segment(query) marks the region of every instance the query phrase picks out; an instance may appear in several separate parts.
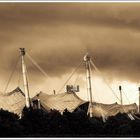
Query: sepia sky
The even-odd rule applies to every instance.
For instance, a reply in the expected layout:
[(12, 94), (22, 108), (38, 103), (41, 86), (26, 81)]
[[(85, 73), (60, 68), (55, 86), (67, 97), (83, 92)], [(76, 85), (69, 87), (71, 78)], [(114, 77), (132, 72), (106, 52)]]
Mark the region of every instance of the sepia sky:
[[(27, 51), (46, 72), (50, 78), (45, 78), (26, 58), (31, 96), (35, 95), (38, 91), (42, 90), (47, 93), (51, 94), (53, 89), (59, 90), (63, 85), (73, 70), (81, 61), (85, 53), (89, 52), (94, 62), (110, 85), (119, 97), (118, 85), (122, 85), (126, 94), (130, 101), (132, 103), (137, 101), (138, 92), (137, 89), (140, 84), (140, 3), (0, 3), (0, 86), (1, 84), (0, 90), (3, 91), (5, 87), (19, 55), (19, 48), (25, 47)], [(97, 101), (108, 103), (116, 102), (117, 100), (107, 88), (102, 79), (102, 76), (92, 70), (93, 82), (93, 94)], [(79, 75), (78, 83), (80, 86), (80, 91), (79, 96), (84, 99), (87, 98), (85, 70), (84, 65), (73, 77), (73, 82)], [(10, 83), (9, 91), (18, 85), (20, 64), (19, 64)], [(129, 102), (125, 101), (123, 102), (127, 103)]]

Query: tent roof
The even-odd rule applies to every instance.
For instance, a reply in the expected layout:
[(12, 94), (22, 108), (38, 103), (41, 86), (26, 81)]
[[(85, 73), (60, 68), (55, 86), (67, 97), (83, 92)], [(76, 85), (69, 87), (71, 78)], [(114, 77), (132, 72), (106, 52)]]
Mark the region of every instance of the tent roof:
[(0, 94), (0, 108), (2, 108), (4, 110), (8, 110), (10, 112), (17, 113), (15, 114), (20, 114), (25, 106), (25, 98), (22, 91), (18, 86), (17, 88), (10, 92), (4, 94)]
[(117, 103), (111, 104), (94, 103), (93, 106), (93, 115), (99, 117), (104, 116), (108, 117), (106, 116), (113, 116), (120, 112), (120, 113), (124, 113), (137, 112), (138, 108), (138, 105), (137, 107), (136, 103), (131, 104), (127, 105), (121, 105)]
[[(41, 92), (31, 99), (33, 100), (32, 101), (39, 99), (40, 99), (40, 102), (44, 109), (48, 110), (54, 109), (59, 111), (62, 112), (66, 109), (71, 112), (81, 105), (87, 102), (81, 99), (74, 93), (67, 93), (67, 92), (59, 94), (51, 95), (46, 94), (46, 93)], [(0, 93), (0, 108), (5, 109), (3, 110), (8, 110), (9, 112), (13, 112), (17, 114), (20, 114), (25, 106), (25, 98), (24, 94), (20, 88), (18, 86), (17, 88), (10, 92), (4, 94)], [(136, 111), (138, 110), (138, 106), (134, 103), (135, 104), (123, 105), (123, 106), (117, 103), (118, 102), (111, 104), (106, 104), (94, 102), (93, 105), (93, 115), (98, 117), (105, 116), (113, 116), (120, 112), (123, 113), (128, 113), (132, 111)]]
[[(78, 107), (83, 104), (87, 102), (81, 99), (74, 93), (67, 93), (67, 92), (59, 94), (51, 95), (46, 94), (46, 93), (41, 92), (33, 98), (33, 100), (40, 99), (40, 102), (44, 109), (45, 108), (47, 110), (53, 109), (58, 110), (61, 112), (62, 112), (66, 109), (71, 112), (75, 110)], [(121, 113), (127, 113), (133, 111), (137, 111), (138, 108), (136, 104), (123, 105), (123, 106), (119, 104), (116, 102), (112, 104), (105, 104), (101, 103), (93, 102), (93, 112), (94, 116), (100, 117), (103, 116), (113, 116), (120, 112)]]
[(59, 94), (51, 95), (46, 94), (42, 92), (41, 91), (38, 95), (33, 98), (33, 100), (40, 99), (40, 102), (43, 107), (47, 110), (53, 109), (58, 110), (61, 112), (62, 112), (66, 109), (71, 112), (75, 110), (77, 107), (86, 102), (87, 101), (85, 101), (81, 99), (74, 93), (67, 93), (67, 92)]

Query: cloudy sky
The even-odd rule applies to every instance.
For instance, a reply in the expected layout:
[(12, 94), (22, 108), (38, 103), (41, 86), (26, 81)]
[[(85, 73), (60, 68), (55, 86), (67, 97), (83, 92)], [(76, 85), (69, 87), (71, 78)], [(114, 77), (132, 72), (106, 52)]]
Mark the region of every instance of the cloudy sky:
[[(54, 89), (58, 92), (68, 78), (70, 74), (82, 60), (85, 53), (89, 52), (94, 62), (102, 73), (102, 76), (96, 73), (93, 68), (92, 73), (93, 95), (95, 100), (106, 103), (111, 103), (115, 101), (119, 102), (114, 96), (103, 80), (103, 76), (119, 97), (118, 85), (122, 85), (125, 93), (131, 103), (132, 103), (137, 101), (138, 93), (137, 89), (140, 84), (140, 3), (0, 3), (0, 86), (0, 90), (3, 92), (19, 55), (19, 47), (25, 47), (27, 51), (32, 57), (44, 70), (49, 76), (48, 78), (41, 74), (37, 68), (26, 58), (28, 72), (30, 91), (31, 97), (41, 90), (52, 95)], [(79, 96), (84, 99), (87, 99), (86, 86), (85, 68), (83, 63), (67, 84), (72, 84), (75, 82), (80, 85), (80, 91)], [(22, 87), (22, 81), (18, 79), (21, 75), (21, 67), (20, 61), (9, 85), (7, 91), (11, 90), (18, 85)], [(124, 94), (124, 103), (128, 103)], [(64, 88), (60, 91), (64, 92)]]

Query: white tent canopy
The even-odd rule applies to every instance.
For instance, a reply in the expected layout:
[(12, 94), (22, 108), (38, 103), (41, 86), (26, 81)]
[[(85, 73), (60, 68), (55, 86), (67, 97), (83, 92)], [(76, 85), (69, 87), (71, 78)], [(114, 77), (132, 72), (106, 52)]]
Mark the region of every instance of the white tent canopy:
[[(66, 109), (71, 112), (72, 112), (81, 105), (87, 102), (81, 99), (74, 93), (67, 93), (67, 92), (60, 94), (53, 95), (49, 95), (45, 93), (40, 92), (38, 95), (33, 98), (33, 100), (37, 100), (38, 99), (40, 100), (40, 104), (48, 111), (52, 109), (58, 110), (58, 111), (62, 112)], [(114, 116), (118, 113), (126, 113), (137, 112), (138, 108), (136, 104), (135, 103), (133, 104), (125, 105), (121, 105), (117, 103), (110, 104), (106, 104), (98, 103), (94, 102), (93, 105), (93, 116), (99, 117), (104, 116), (108, 117), (109, 116)]]
[[(81, 99), (74, 93), (67, 93), (67, 92), (59, 94), (51, 95), (46, 94), (46, 93), (41, 92), (31, 99), (33, 100), (32, 101), (38, 100), (39, 98), (41, 106), (46, 110), (48, 111), (52, 109), (58, 110), (58, 111), (62, 112), (66, 109), (70, 112), (72, 112), (81, 105), (85, 103), (87, 103), (88, 102)], [(10, 112), (17, 113), (15, 114), (20, 114), (25, 106), (25, 99), (24, 94), (21, 90), (20, 88), (17, 88), (11, 92), (3, 94), (1, 92), (0, 97), (0, 108), (4, 109), (2, 110), (7, 110)], [(134, 103), (135, 104), (123, 105), (119, 105), (118, 103), (110, 104), (105, 104), (93, 102), (93, 116), (99, 117), (106, 116), (104, 117), (113, 116), (120, 112), (120, 113), (124, 113), (137, 112), (138, 108), (138, 106)]]
[(10, 112), (17, 113), (15, 114), (20, 114), (25, 106), (25, 98), (23, 93), (20, 89), (20, 88), (17, 87), (16, 89), (11, 92), (10, 92), (3, 94), (1, 92), (0, 97), (0, 108), (4, 110), (6, 110)]
[(105, 116), (106, 117), (110, 116), (114, 116), (119, 113), (132, 113), (137, 112), (138, 108), (139, 107), (135, 104), (137, 103), (126, 105), (121, 105), (117, 103), (111, 104), (94, 103), (93, 103), (93, 115), (97, 117)]
[(44, 108), (49, 111), (49, 110), (54, 109), (59, 111), (62, 112), (66, 109), (71, 112), (72, 112), (79, 106), (87, 102), (81, 99), (74, 93), (66, 93), (68, 92), (64, 93), (52, 95), (49, 95), (42, 92), (41, 91), (38, 95), (33, 98), (33, 100), (40, 99), (40, 102), (43, 107)]

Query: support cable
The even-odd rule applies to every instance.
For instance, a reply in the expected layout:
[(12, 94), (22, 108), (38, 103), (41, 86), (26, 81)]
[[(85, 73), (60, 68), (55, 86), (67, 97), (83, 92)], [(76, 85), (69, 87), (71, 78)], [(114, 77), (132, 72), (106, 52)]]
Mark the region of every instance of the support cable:
[(83, 62), (84, 61), (81, 61), (78, 66), (74, 69), (66, 81), (63, 85), (58, 92), (59, 94), (60, 92), (65, 86), (71, 78), (75, 72), (76, 72)]
[(126, 95), (127, 94), (123, 91), (122, 91), (126, 98), (129, 104), (130, 104), (130, 101)]
[(93, 62), (91, 59), (91, 63), (96, 72), (98, 72), (102, 77), (104, 81), (108, 87), (119, 101), (120, 101), (120, 100), (116, 93), (115, 92), (110, 86), (100, 71)]
[(140, 120), (140, 117), (136, 116), (133, 112), (132, 114), (131, 112), (132, 116), (135, 116), (133, 117), (139, 120)]
[(46, 78), (49, 78), (48, 74), (42, 69), (32, 57), (27, 53), (26, 52), (28, 59), (29, 57), (29, 59), (40, 71)]
[(17, 65), (19, 61), (20, 56), (18, 56), (18, 58), (11, 73), (5, 88), (4, 91), (5, 94), (7, 90), (10, 82), (11, 82), (11, 80), (16, 69)]
[(76, 86), (76, 84), (78, 81), (81, 74), (78, 74), (78, 75), (75, 80), (74, 82), (74, 86)]
[[(95, 95), (100, 103), (101, 103), (102, 98), (97, 95), (99, 94), (96, 95), (95, 93)], [(93, 71), (91, 71), (91, 75), (93, 75)], [(94, 85), (95, 87), (95, 85), (92, 81), (92, 85)], [(94, 98), (93, 97), (93, 99), (94, 99)]]
[[(114, 90), (113, 90), (105, 79), (101, 72), (99, 70), (93, 62), (91, 59), (91, 63), (93, 67), (96, 71), (97, 72), (101, 75), (104, 81), (109, 88), (118, 100), (120, 101), (120, 100)], [(128, 114), (128, 116), (132, 121), (134, 118), (133, 119), (131, 114)], [(123, 106), (121, 106), (124, 111), (125, 113), (125, 110)]]

